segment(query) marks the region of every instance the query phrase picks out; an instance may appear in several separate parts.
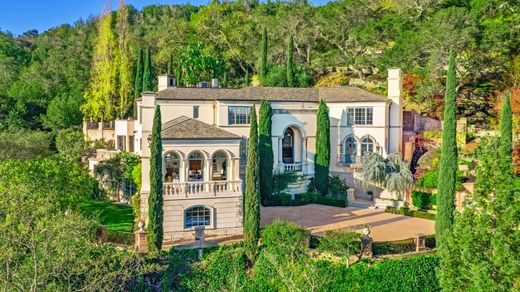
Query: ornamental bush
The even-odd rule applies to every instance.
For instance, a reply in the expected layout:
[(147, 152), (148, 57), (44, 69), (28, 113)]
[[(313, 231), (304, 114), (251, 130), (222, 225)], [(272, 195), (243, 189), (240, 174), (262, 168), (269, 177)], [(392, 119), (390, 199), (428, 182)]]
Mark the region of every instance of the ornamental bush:
[(431, 200), (432, 194), (424, 192), (414, 191), (412, 193), (412, 204), (416, 207), (420, 209), (430, 209), (431, 207)]

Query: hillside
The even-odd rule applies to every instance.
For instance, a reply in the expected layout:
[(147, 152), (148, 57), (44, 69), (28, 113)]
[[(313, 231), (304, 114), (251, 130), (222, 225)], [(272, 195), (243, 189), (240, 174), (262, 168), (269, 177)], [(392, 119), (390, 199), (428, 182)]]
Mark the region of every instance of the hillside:
[[(310, 86), (321, 83), (320, 78), (332, 68), (342, 68), (347, 79), (353, 78), (383, 85), (387, 67), (401, 67), (405, 73), (405, 87), (407, 103), (411, 107), (435, 116), (442, 104), (444, 88), (443, 84), (449, 47), (454, 47), (458, 54), (459, 88), (458, 115), (470, 117), (472, 123), (490, 123), (496, 118), (495, 105), (499, 91), (520, 85), (520, 5), (512, 1), (501, 0), (429, 1), (376, 1), (346, 0), (330, 2), (322, 6), (313, 6), (305, 1), (260, 3), (256, 1), (214, 2), (206, 6), (179, 5), (146, 7), (140, 11), (128, 6), (126, 36), (131, 72), (127, 72), (133, 84), (136, 60), (140, 48), (150, 48), (155, 75), (166, 72), (171, 54), (171, 68), (183, 67), (182, 60), (190, 57), (188, 48), (198, 47), (204, 56), (210, 56), (217, 67), (214, 72), (221, 80), (222, 86), (242, 86), (246, 76), (253, 76), (259, 72), (260, 46), (264, 26), (268, 33), (269, 80), (276, 80), (285, 75), (287, 40), (290, 35), (294, 38), (294, 58), (300, 86)], [(45, 32), (29, 31), (16, 38), (6, 31), (0, 33), (0, 129), (15, 128), (54, 130), (79, 126), (84, 117), (80, 107), (84, 102), (85, 91), (91, 86), (93, 55), (97, 42), (98, 22), (98, 18), (77, 21), (73, 26), (63, 25)], [(118, 18), (120, 14), (117, 9), (112, 14), (111, 27), (116, 41), (121, 38)]]

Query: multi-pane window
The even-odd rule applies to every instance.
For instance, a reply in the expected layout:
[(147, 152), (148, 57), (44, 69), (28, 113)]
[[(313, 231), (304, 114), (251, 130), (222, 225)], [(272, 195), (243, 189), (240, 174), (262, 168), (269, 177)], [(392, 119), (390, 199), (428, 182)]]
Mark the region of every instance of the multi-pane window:
[(251, 108), (246, 106), (231, 106), (229, 107), (228, 108), (228, 123), (231, 125), (244, 125), (249, 124), (249, 116)]
[(356, 107), (354, 108), (348, 108), (347, 111), (347, 121), (348, 125), (372, 125), (373, 123), (373, 111), (372, 107)]
[(374, 141), (369, 137), (365, 137), (361, 142), (361, 155), (365, 157), (365, 153), (370, 152), (374, 152)]
[(202, 206), (195, 206), (185, 210), (185, 227), (186, 229), (191, 228), (197, 226), (209, 226), (211, 223), (211, 213), (210, 209)]

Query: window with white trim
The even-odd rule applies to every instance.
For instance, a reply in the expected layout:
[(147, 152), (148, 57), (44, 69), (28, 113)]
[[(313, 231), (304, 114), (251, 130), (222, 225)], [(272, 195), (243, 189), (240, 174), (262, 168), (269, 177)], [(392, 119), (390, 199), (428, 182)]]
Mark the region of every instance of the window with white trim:
[(363, 156), (368, 152), (374, 152), (374, 142), (372, 138), (368, 137), (365, 137), (361, 142), (361, 155)]
[(228, 107), (228, 124), (231, 125), (245, 125), (249, 124), (249, 116), (251, 109), (250, 107), (246, 106), (232, 106)]
[(192, 208), (186, 209), (184, 213), (185, 222), (184, 226), (186, 230), (187, 229), (197, 226), (210, 226), (211, 224), (211, 211), (210, 209), (203, 206), (193, 206)]
[(372, 125), (373, 123), (373, 108), (371, 107), (354, 107), (350, 108), (347, 108), (347, 124), (350, 125)]

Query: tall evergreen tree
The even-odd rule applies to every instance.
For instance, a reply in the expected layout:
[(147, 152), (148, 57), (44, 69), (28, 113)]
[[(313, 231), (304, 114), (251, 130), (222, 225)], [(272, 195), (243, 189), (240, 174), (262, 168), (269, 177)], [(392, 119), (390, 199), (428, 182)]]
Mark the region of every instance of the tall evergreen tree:
[(148, 199), (148, 216), (147, 239), (149, 252), (153, 253), (157, 253), (161, 251), (163, 239), (163, 192), (162, 169), (162, 151), (161, 128), (162, 125), (161, 118), (160, 106), (156, 106), (153, 123), (151, 136), (150, 147), (150, 191)]
[(245, 87), (249, 86), (249, 78), (250, 80), (249, 74), (249, 70), (246, 69), (244, 80), (244, 86), (247, 86)]
[(261, 44), (261, 56), (259, 70), (259, 74), (261, 78), (265, 78), (267, 75), (268, 67), (267, 69), (268, 63), (267, 65), (268, 59), (267, 54), (268, 48), (268, 44), (267, 29), (268, 28), (264, 27), (262, 35)]
[(260, 233), (260, 198), (259, 169), (258, 136), (258, 127), (255, 107), (253, 104), (250, 115), (250, 131), (248, 147), (248, 153), (246, 171), (245, 207), (244, 230), (244, 246), (247, 257), (252, 261), (254, 261), (258, 253), (258, 244)]
[(295, 72), (294, 55), (293, 51), (294, 47), (293, 38), (291, 35), (288, 39), (287, 56), (286, 75), (287, 73), (287, 86), (290, 87), (296, 87), (296, 79)]
[(517, 184), (512, 183), (516, 178), (512, 170), (510, 160), (502, 155), (497, 149), (501, 147), (501, 139), (493, 137), (481, 140), (477, 153), (478, 162), (475, 189), (471, 196), (466, 198), (465, 207), (462, 213), (456, 213), (453, 228), (445, 242), (448, 248), (444, 248), (441, 254), (442, 263), (439, 275), (441, 286), (445, 291), (480, 291), (484, 289), (488, 291), (516, 291), (520, 277), (520, 266), (517, 258), (520, 253), (520, 238), (517, 233), (520, 225), (520, 198)]
[(134, 90), (134, 94), (133, 109), (133, 118), (137, 119), (137, 110), (136, 99), (139, 98), (142, 92), (143, 80), (143, 67), (144, 63), (143, 56), (143, 52), (142, 48), (139, 48), (137, 62), (135, 66)]
[(435, 228), (438, 247), (442, 249), (446, 237), (453, 225), (455, 205), (456, 183), (456, 174), (458, 167), (458, 153), (456, 139), (456, 68), (455, 60), (456, 55), (453, 49), (450, 52), (445, 95), (444, 116), (441, 151), (439, 177), (437, 199), (437, 211)]
[(118, 32), (119, 38), (118, 70), (119, 98), (119, 111), (118, 115), (121, 119), (128, 115), (128, 110), (133, 108), (133, 102), (131, 101), (132, 87), (132, 75), (131, 77), (132, 67), (128, 40), (129, 28), (129, 21), (128, 23), (129, 13), (128, 8), (124, 0), (119, 0), (119, 8), (116, 27)]
[(117, 42), (112, 27), (113, 16), (111, 12), (110, 3), (106, 1), (102, 14), (97, 22), (98, 30), (97, 38), (95, 43), (89, 88), (85, 91), (84, 98), (85, 102), (81, 108), (85, 118), (91, 119), (95, 121), (107, 121), (113, 119), (117, 110), (117, 71), (118, 67), (116, 61), (118, 50)]
[(173, 52), (171, 52), (169, 56), (168, 63), (167, 73), (171, 75), (175, 74), (173, 63)]
[(150, 47), (148, 47), (145, 56), (144, 60), (143, 79), (143, 86), (142, 90), (145, 91), (153, 91), (155, 87), (155, 83), (154, 78), (155, 80), (154, 72), (151, 55), (151, 51)]
[(315, 167), (315, 185), (317, 190), (323, 195), (327, 194), (328, 190), (329, 169), (330, 163), (330, 127), (329, 110), (324, 100), (320, 100), (317, 115), (316, 144)]
[(183, 82), (182, 77), (182, 67), (179, 65), (177, 68), (176, 72), (175, 73), (176, 78), (177, 86), (181, 86)]
[(512, 144), (512, 110), (510, 100), (510, 92), (506, 91), (504, 103), (502, 107), (501, 116), (501, 124), (500, 122), (501, 130), (501, 139), (500, 154), (509, 161), (510, 165), (512, 162), (512, 153), (513, 149)]
[(270, 103), (265, 100), (262, 100), (259, 112), (259, 156), (261, 157), (260, 162), (260, 191), (262, 204), (265, 206), (268, 201), (268, 197), (272, 195), (273, 173), (273, 167), (274, 159), (273, 154), (271, 133), (272, 127), (272, 109)]

